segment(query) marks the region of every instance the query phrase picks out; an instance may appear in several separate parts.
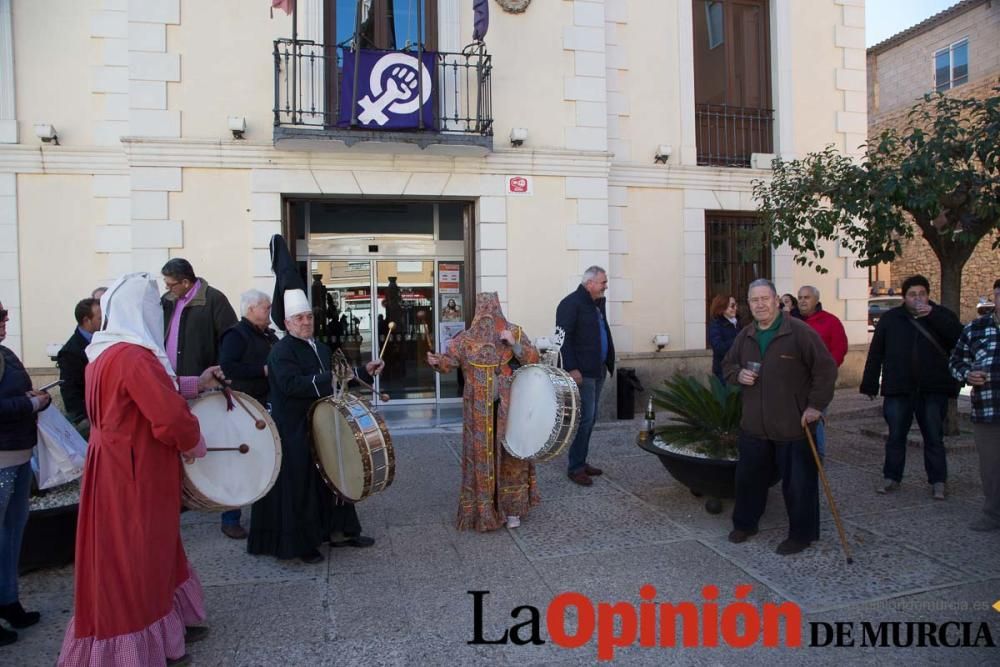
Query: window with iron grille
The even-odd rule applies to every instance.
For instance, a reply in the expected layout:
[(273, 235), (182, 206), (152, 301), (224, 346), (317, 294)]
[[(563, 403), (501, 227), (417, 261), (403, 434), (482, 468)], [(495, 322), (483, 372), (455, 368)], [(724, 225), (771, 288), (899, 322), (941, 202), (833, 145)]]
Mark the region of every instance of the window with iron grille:
[(738, 167), (749, 167), (752, 153), (773, 153), (773, 113), (771, 97), (769, 25), (769, 0), (693, 0), (694, 60), (697, 161), (699, 165)]
[(738, 304), (738, 315), (741, 324), (749, 323), (750, 315), (747, 304), (747, 292), (751, 282), (759, 278), (771, 278), (771, 247), (752, 240), (751, 234), (761, 223), (757, 215), (750, 212), (728, 213), (706, 211), (706, 314), (715, 295), (729, 295), (735, 297)]
[(940, 93), (968, 82), (968, 39), (966, 38), (952, 44), (948, 47), (940, 50), (935, 53), (933, 61), (935, 90)]

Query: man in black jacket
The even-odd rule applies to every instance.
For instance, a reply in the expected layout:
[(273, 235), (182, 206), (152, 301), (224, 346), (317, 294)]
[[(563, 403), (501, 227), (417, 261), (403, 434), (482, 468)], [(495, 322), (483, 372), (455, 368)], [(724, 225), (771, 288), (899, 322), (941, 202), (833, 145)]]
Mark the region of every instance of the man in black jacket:
[(62, 383), (60, 390), (68, 420), (73, 423), (85, 438), (89, 437), (90, 426), (87, 417), (85, 401), (85, 369), (88, 363), (88, 358), (85, 352), (94, 332), (100, 328), (102, 320), (100, 301), (95, 298), (85, 298), (76, 305), (74, 313), (77, 326), (74, 332), (58, 353), (57, 360)]
[(878, 322), (869, 349), (860, 391), (873, 399), (879, 392), (879, 379), (881, 373), (881, 393), (883, 397), (883, 414), (889, 428), (883, 470), (884, 481), (877, 488), (878, 493), (892, 492), (899, 488), (904, 470), (908, 434), (915, 414), (924, 442), (924, 464), (934, 499), (944, 500), (947, 475), (946, 455), (943, 442), (943, 430), (949, 397), (957, 396), (959, 385), (951, 376), (947, 366), (950, 353), (962, 331), (962, 325), (953, 312), (929, 300), (929, 283), (925, 277), (916, 275), (904, 280), (902, 287), (904, 304), (886, 312)]
[[(161, 298), (164, 314), (165, 338), (164, 348), (177, 376), (200, 376), (206, 369), (219, 363), (219, 351), (222, 335), (237, 322), (236, 314), (225, 295), (220, 291), (212, 287), (202, 278), (196, 277), (192, 265), (184, 258), (172, 258), (160, 269), (168, 292)], [(246, 539), (247, 533), (239, 524), (241, 512), (237, 509), (222, 513), (222, 532), (233, 539)]]
[(267, 359), (277, 338), (269, 328), (271, 305), (270, 296), (258, 290), (251, 289), (241, 295), (241, 310), (243, 317), (239, 322), (224, 333), (221, 343), (219, 362), (226, 377), (231, 380), (231, 388), (249, 395), (264, 407), (268, 406), (268, 396)]
[[(242, 319), (224, 333), (221, 342), (219, 363), (226, 377), (231, 380), (231, 388), (249, 395), (264, 407), (268, 407), (267, 359), (277, 338), (269, 328), (271, 304), (269, 295), (254, 289), (241, 294), (241, 307)], [(222, 532), (232, 539), (244, 539), (248, 534), (240, 524), (241, 511), (237, 509), (224, 513), (223, 518)]]
[(586, 463), (590, 437), (596, 417), (600, 394), (606, 377), (614, 372), (615, 354), (611, 332), (607, 321), (604, 296), (608, 283), (606, 270), (598, 266), (591, 266), (584, 273), (579, 287), (560, 302), (556, 314), (556, 326), (566, 332), (561, 350), (563, 365), (579, 386), (581, 398), (580, 426), (569, 450), (568, 475), (572, 481), (583, 486), (592, 486), (591, 476), (602, 475), (602, 470)]

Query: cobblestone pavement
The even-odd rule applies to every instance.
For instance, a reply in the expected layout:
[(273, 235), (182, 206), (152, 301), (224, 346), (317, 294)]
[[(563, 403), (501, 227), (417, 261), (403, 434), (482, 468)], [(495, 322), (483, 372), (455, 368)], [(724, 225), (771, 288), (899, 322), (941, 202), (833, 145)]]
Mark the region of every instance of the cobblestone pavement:
[[(311, 565), (247, 556), (243, 544), (220, 535), (217, 515), (189, 512), (182, 519), (185, 547), (205, 586), (211, 636), (188, 649), (197, 665), (356, 665), (589, 664), (597, 661), (597, 637), (574, 650), (554, 646), (546, 626), (545, 608), (561, 592), (577, 591), (596, 601), (639, 603), (643, 584), (655, 586), (657, 602), (703, 601), (703, 586), (718, 587), (720, 617), (740, 584), (753, 586), (746, 600), (757, 609), (766, 603), (796, 602), (802, 610), (803, 648), (664, 648), (635, 645), (614, 651), (615, 660), (624, 664), (907, 664), (996, 665), (1000, 649), (863, 646), (863, 622), (970, 622), (973, 640), (985, 622), (995, 643), (1000, 641), (1000, 613), (988, 608), (1000, 598), (1000, 532), (976, 533), (966, 529), (982, 503), (977, 458), (968, 435), (949, 440), (950, 496), (946, 502), (932, 501), (923, 473), (920, 449), (912, 446), (902, 490), (884, 497), (873, 493), (881, 468), (882, 442), (866, 433), (880, 433), (879, 406), (846, 390), (839, 393), (830, 414), (827, 470), (855, 561), (846, 565), (825, 499), (821, 541), (803, 553), (782, 558), (773, 549), (785, 537), (786, 519), (779, 491), (773, 488), (760, 534), (740, 546), (728, 543), (730, 500), (721, 515), (708, 515), (699, 499), (669, 477), (656, 458), (633, 445), (639, 421), (604, 423), (593, 434), (591, 462), (606, 471), (589, 489), (568, 482), (562, 460), (537, 467), (543, 501), (516, 530), (482, 534), (458, 533), (452, 526), (459, 483), (460, 433), (396, 435), (397, 479), (391, 488), (357, 507), (366, 532), (378, 540), (372, 549), (336, 549), (323, 564)], [(73, 568), (32, 573), (22, 578), (21, 598), (29, 608), (42, 610), (43, 623), (22, 632), (17, 644), (0, 649), (0, 664), (53, 665), (72, 605)], [(473, 645), (473, 591), (490, 591), (483, 598), (483, 638), (496, 640), (510, 626), (529, 619), (527, 610), (512, 620), (513, 609), (528, 604), (540, 609), (541, 645)], [(838, 622), (853, 623), (853, 647), (809, 647), (814, 626), (821, 636)], [(565, 630), (576, 633), (578, 618), (570, 612)], [(628, 631), (617, 622), (608, 632)], [(949, 638), (962, 638), (954, 625)]]

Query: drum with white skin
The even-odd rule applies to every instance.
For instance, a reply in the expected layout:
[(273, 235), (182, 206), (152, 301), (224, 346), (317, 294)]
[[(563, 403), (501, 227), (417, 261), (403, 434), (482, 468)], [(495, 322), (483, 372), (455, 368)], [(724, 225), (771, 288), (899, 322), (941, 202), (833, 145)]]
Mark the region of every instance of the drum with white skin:
[(513, 457), (537, 462), (548, 461), (558, 456), (573, 440), (579, 427), (580, 397), (578, 385), (565, 370), (546, 364), (529, 364), (521, 367), (514, 373), (507, 416), (506, 432), (501, 440), (503, 446)]
[(216, 392), (197, 398), (189, 403), (191, 411), (197, 419), (208, 449), (206, 456), (184, 465), (182, 496), (184, 504), (191, 509), (215, 512), (249, 505), (263, 497), (275, 483), (281, 466), (281, 443), (277, 428), (269, 413), (250, 396), (234, 391), (232, 405), (223, 392)]

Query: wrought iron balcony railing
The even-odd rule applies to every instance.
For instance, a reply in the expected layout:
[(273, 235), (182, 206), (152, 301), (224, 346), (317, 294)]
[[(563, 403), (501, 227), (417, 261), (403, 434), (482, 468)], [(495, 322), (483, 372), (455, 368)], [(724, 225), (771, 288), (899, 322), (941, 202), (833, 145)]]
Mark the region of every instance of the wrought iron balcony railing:
[[(341, 108), (344, 57), (350, 47), (319, 44), (308, 40), (277, 39), (274, 43), (274, 123), (276, 140), (284, 137), (323, 136), (343, 141), (349, 145), (362, 140), (401, 141), (425, 146), (434, 143), (460, 143), (492, 147), (493, 123), (491, 103), (491, 58), (482, 43), (470, 44), (460, 53), (435, 52), (433, 78), (438, 92), (433, 98), (433, 123), (425, 127), (421, 119), (421, 126), (410, 130), (385, 131), (363, 126), (348, 114), (342, 119)], [(418, 56), (414, 49), (409, 55)]]
[(697, 165), (750, 168), (752, 153), (773, 153), (773, 110), (709, 104), (696, 104)]

